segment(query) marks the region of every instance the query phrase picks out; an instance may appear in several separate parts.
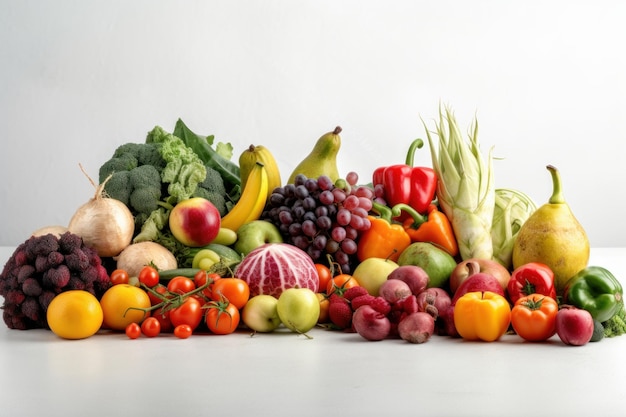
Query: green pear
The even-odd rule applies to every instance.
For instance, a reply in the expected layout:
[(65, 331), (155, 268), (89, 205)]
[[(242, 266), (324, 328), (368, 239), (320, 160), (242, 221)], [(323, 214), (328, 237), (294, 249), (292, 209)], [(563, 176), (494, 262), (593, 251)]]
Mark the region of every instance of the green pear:
[(316, 179), (322, 175), (326, 175), (334, 182), (339, 178), (339, 174), (337, 166), (337, 157), (341, 144), (340, 132), (343, 130), (338, 125), (334, 130), (323, 135), (318, 139), (313, 149), (294, 169), (287, 182), (291, 184), (295, 183), (295, 177), (299, 174), (303, 174), (308, 178), (312, 178)]
[(551, 173), (553, 184), (553, 192), (548, 202), (536, 210), (526, 221), (522, 226), (514, 243), (512, 257), (513, 267), (516, 268), (527, 263), (534, 262), (542, 263), (550, 267), (554, 274), (554, 279), (557, 295), (561, 295), (567, 281), (578, 272), (586, 267), (589, 259), (590, 251), (590, 245), (586, 232), (573, 214), (562, 193), (561, 181), (559, 173), (555, 167), (548, 164), (547, 168)]

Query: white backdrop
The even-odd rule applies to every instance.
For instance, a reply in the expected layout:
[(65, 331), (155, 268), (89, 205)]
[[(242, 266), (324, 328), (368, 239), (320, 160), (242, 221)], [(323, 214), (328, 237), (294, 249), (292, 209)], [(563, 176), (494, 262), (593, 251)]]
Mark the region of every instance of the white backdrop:
[[(626, 227), (622, 220), (626, 210), (624, 117), (626, 113), (626, 55), (623, 50), (623, 24), (626, 19), (625, 1), (554, 1), (520, 2), (484, 1), (191, 1), (0, 1), (0, 175), (0, 245), (18, 245), (35, 229), (50, 224), (66, 224), (77, 207), (92, 197), (93, 189), (78, 167), (80, 161), (93, 178), (118, 145), (130, 141), (143, 141), (146, 133), (158, 124), (171, 131), (180, 116), (192, 130), (234, 144), (236, 157), (251, 143), (267, 145), (277, 157), (285, 179), (322, 134), (341, 124), (343, 143), (338, 160), (342, 175), (353, 169), (366, 183), (377, 166), (403, 162), (410, 141), (425, 135), (420, 116), (432, 127), (440, 102), (450, 104), (464, 130), (476, 115), (480, 127), (479, 138), (484, 153), (494, 146), (496, 186), (521, 189), (542, 205), (549, 199), (552, 184), (546, 164), (554, 165), (561, 171), (566, 199), (588, 234), (593, 247), (626, 246)], [(426, 147), (417, 153), (416, 165), (432, 164)]]

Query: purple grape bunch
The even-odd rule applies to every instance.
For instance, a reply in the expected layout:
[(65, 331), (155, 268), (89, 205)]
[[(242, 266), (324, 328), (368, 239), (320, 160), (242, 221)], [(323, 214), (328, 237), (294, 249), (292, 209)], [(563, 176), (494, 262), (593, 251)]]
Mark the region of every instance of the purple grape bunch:
[(281, 233), (285, 242), (293, 245), (307, 252), (314, 262), (328, 265), (332, 262), (340, 267), (342, 273), (351, 273), (357, 261), (357, 245), (359, 236), (371, 227), (368, 216), (372, 206), (372, 202), (375, 197), (373, 189), (366, 185), (357, 185), (358, 174), (350, 171), (345, 178), (333, 182), (327, 175), (316, 178), (307, 178), (303, 173), (296, 176), (293, 184), (286, 184), (273, 190), (261, 218), (271, 222), (277, 226)]

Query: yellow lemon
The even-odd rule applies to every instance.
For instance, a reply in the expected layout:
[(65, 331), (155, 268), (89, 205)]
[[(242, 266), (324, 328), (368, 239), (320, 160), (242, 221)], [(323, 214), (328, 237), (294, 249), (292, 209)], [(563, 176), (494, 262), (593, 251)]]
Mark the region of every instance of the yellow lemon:
[(54, 297), (47, 309), (47, 321), (49, 326), (53, 333), (62, 338), (69, 339), (81, 339), (89, 337), (95, 334), (100, 328), (103, 322), (103, 311), (99, 302), (95, 296), (88, 292), (83, 290), (69, 290), (61, 293)]

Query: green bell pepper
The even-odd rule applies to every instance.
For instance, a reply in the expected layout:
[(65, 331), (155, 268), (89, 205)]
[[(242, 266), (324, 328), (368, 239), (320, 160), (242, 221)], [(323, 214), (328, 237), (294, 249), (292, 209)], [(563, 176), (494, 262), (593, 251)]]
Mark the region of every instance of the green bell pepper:
[(601, 322), (605, 322), (615, 315), (619, 309), (622, 302), (623, 292), (621, 284), (609, 270), (599, 266), (588, 266), (576, 274), (567, 281), (564, 292), (564, 302), (586, 310), (591, 314), (593, 318)]

